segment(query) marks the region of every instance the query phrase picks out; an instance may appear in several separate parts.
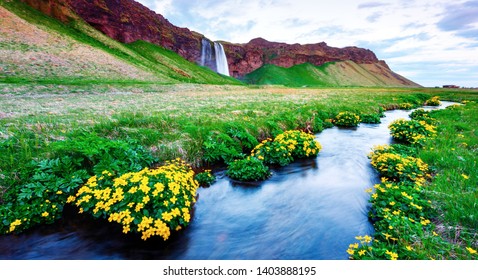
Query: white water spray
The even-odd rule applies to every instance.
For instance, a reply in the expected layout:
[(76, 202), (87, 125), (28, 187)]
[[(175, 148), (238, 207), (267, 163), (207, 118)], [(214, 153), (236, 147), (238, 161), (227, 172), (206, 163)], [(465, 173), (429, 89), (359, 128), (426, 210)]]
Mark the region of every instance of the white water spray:
[(230, 76), (229, 71), (227, 59), (224, 49), (221, 43), (215, 42), (214, 45), (215, 46), (216, 62), (217, 72), (223, 75)]

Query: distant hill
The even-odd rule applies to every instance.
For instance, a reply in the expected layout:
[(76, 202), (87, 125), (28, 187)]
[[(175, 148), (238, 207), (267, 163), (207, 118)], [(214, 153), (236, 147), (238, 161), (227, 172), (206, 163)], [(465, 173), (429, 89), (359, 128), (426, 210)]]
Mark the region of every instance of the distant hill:
[(379, 63), (369, 64), (358, 64), (352, 61), (341, 61), (339, 62), (329, 62), (320, 66), (316, 66), (309, 63), (300, 64), (287, 68), (269, 64), (265, 65), (258, 69), (246, 75), (244, 79), (247, 83), (265, 85), (283, 85), (295, 87), (310, 86), (322, 86), (326, 87), (349, 86), (398, 86), (396, 87), (411, 86), (418, 87), (421, 86), (393, 72), (387, 67)]

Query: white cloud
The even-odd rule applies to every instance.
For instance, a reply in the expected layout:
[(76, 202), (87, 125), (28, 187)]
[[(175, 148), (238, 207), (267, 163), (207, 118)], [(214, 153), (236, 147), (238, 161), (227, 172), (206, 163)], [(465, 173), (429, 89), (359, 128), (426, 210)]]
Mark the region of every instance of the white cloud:
[[(419, 70), (420, 63), (434, 63), (439, 64), (450, 63), (449, 79), (454, 79), (453, 73), (460, 73), (463, 65), (478, 67), (478, 36), (478, 23), (475, 17), (469, 17), (471, 10), (478, 8), (478, 0), (456, 0), (451, 6), (449, 0), (428, 0), (412, 1), (406, 0), (376, 1), (349, 0), (327, 1), (297, 0), (258, 0), (254, 1), (240, 0), (138, 0), (167, 18), (174, 24), (199, 32), (213, 40), (222, 40), (238, 43), (244, 43), (256, 37), (262, 37), (268, 40), (291, 43), (315, 43), (325, 41), (329, 46), (340, 47), (350, 46), (367, 47), (376, 53), (380, 59), (385, 59), (392, 69), (400, 73), (408, 73), (406, 77), (418, 82), (425, 74)], [(428, 67), (426, 71), (431, 71), (427, 77), (437, 76), (433, 67)], [(478, 85), (476, 80), (469, 80), (467, 86)], [(455, 15), (467, 15), (463, 20)]]

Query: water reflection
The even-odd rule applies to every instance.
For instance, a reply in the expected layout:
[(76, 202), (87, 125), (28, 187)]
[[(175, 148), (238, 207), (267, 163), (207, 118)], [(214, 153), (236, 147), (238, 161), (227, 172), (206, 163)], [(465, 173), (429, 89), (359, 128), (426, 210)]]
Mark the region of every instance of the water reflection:
[[(199, 198), (194, 210), (193, 220), (189, 227), (166, 242), (154, 238), (145, 242), (137, 236), (124, 236), (118, 226), (75, 214), (75, 209), (67, 209), (66, 218), (53, 225), (39, 227), (22, 234), (0, 237), (0, 259), (186, 259), (190, 260), (263, 259), (306, 259), (323, 260), (347, 259), (346, 249), (350, 243), (356, 242), (355, 235), (373, 234), (373, 228), (367, 218), (369, 195), (363, 191), (378, 182), (378, 177), (370, 165), (367, 156), (373, 145), (391, 143), (387, 125), (397, 118), (407, 118), (410, 111), (397, 111), (386, 112), (380, 125), (361, 124), (357, 129), (330, 128), (317, 135), (317, 140), (324, 146), (317, 159), (303, 160), (273, 171), (273, 177), (264, 182), (255, 184), (243, 184), (231, 181), (224, 175), (224, 171), (217, 171), (218, 181), (210, 187), (198, 190)], [(441, 108), (451, 104), (444, 102)]]

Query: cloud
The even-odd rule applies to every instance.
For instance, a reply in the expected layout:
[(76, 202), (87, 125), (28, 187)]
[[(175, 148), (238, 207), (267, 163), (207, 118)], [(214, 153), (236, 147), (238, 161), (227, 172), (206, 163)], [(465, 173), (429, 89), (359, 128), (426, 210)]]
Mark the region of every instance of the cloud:
[(380, 12), (376, 12), (366, 18), (367, 20), (368, 21), (372, 23), (377, 22), (377, 21), (382, 15), (382, 13)]
[(375, 8), (382, 7), (390, 5), (389, 3), (379, 2), (367, 2), (365, 3), (360, 4), (356, 7), (358, 7), (358, 9), (364, 9)]
[(478, 1), (470, 1), (463, 3), (450, 5), (446, 7), (445, 11), (442, 15), (441, 20), (437, 24), (438, 28), (444, 31), (457, 31), (459, 35), (469, 36), (476, 33), (478, 29), (478, 11)]

